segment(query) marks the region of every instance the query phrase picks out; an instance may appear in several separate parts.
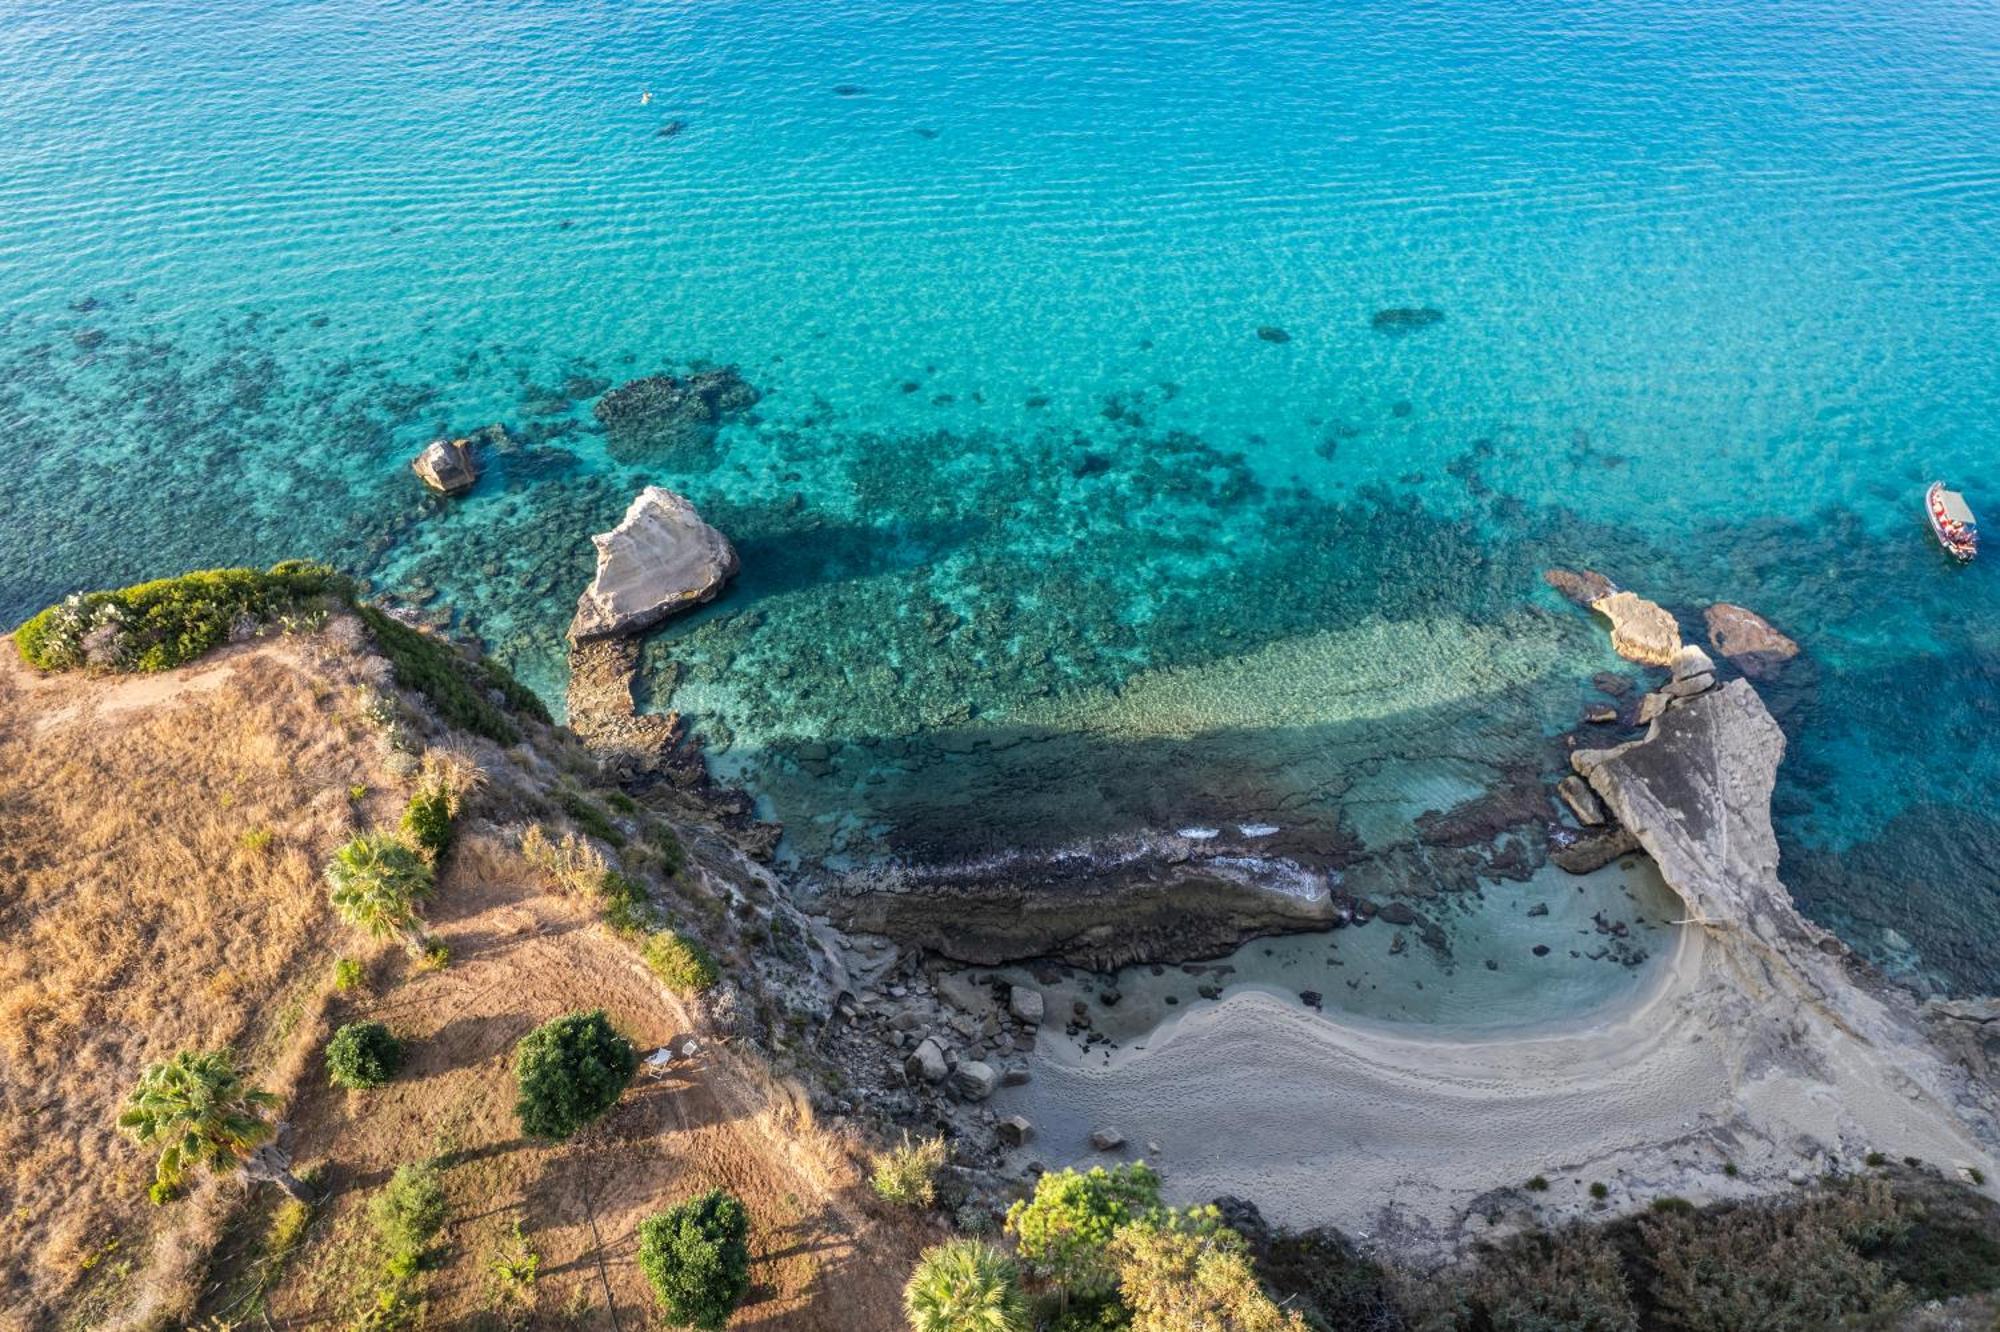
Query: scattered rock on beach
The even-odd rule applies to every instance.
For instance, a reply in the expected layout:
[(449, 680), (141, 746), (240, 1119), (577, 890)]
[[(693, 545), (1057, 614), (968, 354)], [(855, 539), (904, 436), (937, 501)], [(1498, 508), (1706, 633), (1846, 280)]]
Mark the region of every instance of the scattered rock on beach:
[(1120, 1131), (1112, 1127), (1105, 1127), (1094, 1130), (1090, 1135), (1090, 1144), (1094, 1150), (1105, 1152), (1115, 1151), (1122, 1147), (1126, 1140)]
[(1038, 1025), (1042, 1023), (1045, 1013), (1044, 999), (1041, 993), (1029, 987), (1016, 985), (1011, 989), (1008, 1001), (1009, 1011), (1018, 1021), (1030, 1025)]
[(1799, 654), (1800, 645), (1755, 612), (1731, 603), (1715, 603), (1704, 612), (1709, 640), (1716, 650), (1747, 675), (1760, 678)]
[(673, 491), (650, 485), (634, 499), (616, 529), (592, 537), (597, 550), (597, 571), (591, 584), (582, 594), (569, 632), (572, 641), (636, 634), (681, 611), (713, 599), (739, 567), (737, 554), (726, 537), (701, 519), (691, 503)]
[(1002, 1119), (997, 1126), (997, 1134), (1002, 1144), (1008, 1147), (1021, 1147), (1033, 1138), (1034, 1131), (1032, 1123), (1025, 1117), (1017, 1115)]
[(960, 1064), (951, 1072), (951, 1087), (962, 1098), (969, 1101), (985, 1101), (999, 1084), (999, 1075), (991, 1066), (982, 1061), (972, 1060)]
[(905, 1073), (914, 1080), (920, 1078), (925, 1082), (935, 1084), (942, 1082), (949, 1072), (944, 1050), (934, 1038), (925, 1037), (905, 1060)]

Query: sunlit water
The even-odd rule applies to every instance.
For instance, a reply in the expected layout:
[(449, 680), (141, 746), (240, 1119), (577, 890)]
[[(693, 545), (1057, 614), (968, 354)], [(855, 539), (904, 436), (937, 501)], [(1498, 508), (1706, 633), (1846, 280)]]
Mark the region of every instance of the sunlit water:
[[(0, 615), (13, 620), (66, 591), (203, 565), (319, 555), (432, 606), (559, 699), (562, 626), (591, 565), (587, 542), (646, 480), (682, 488), (740, 545), (745, 571), (730, 596), (655, 641), (653, 699), (696, 717), (717, 769), (758, 791), (802, 871), (1080, 843), (1139, 828), (1274, 826), (1261, 848), (1311, 865), (1409, 853), (1414, 816), (1563, 761), (1558, 744), (1611, 659), (1601, 629), (1538, 585), (1547, 564), (1589, 565), (1699, 621), (1710, 600), (1748, 603), (1803, 641), (1807, 655), (1763, 687), (1793, 741), (1778, 797), (1786, 876), (1807, 909), (1902, 975), (1958, 990), (2000, 985), (1999, 602), (1994, 561), (1949, 568), (1919, 525), (1921, 485), (1948, 476), (2000, 525), (2000, 20), (1986, 4), (1225, 4), (753, 4), (67, 3), (11, 6), (0, 46)], [(614, 457), (589, 408), (606, 383), (704, 362), (737, 365), (765, 396), (707, 446)], [(426, 438), (495, 421), (513, 436), (468, 500), (427, 505), (405, 465)], [(1389, 307), (1443, 312), (1426, 326), (1375, 320)]]

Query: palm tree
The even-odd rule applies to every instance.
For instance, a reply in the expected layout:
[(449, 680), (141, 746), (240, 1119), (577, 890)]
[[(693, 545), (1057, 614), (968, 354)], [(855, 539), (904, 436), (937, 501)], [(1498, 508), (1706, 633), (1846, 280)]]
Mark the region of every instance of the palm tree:
[(378, 833), (357, 837), (339, 849), (324, 869), (332, 906), (345, 921), (379, 939), (401, 934), (412, 953), (421, 952), (422, 935), (414, 904), (431, 891), (434, 881), (430, 868), (412, 848), (388, 835)]
[(928, 1249), (920, 1259), (904, 1291), (904, 1307), (912, 1332), (1027, 1332), (1029, 1321), (1027, 1303), (1020, 1289), (1016, 1264), (993, 1245), (977, 1239), (959, 1238)]
[(189, 1173), (203, 1166), (215, 1171), (239, 1167), (253, 1178), (271, 1179), (296, 1199), (310, 1198), (305, 1185), (291, 1174), (287, 1157), (275, 1144), (276, 1126), (262, 1113), (280, 1102), (276, 1095), (246, 1085), (229, 1051), (180, 1051), (167, 1062), (151, 1065), (140, 1078), (116, 1123), (141, 1146), (161, 1149), (156, 1169), (157, 1187), (164, 1191), (176, 1187)]

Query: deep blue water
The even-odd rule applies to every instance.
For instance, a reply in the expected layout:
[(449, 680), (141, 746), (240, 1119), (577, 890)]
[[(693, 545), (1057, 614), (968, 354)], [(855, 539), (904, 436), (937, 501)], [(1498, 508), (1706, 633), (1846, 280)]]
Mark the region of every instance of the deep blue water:
[[(1779, 797), (1786, 875), (1807, 908), (1903, 975), (1956, 990), (1999, 985), (2000, 573), (1943, 562), (1916, 516), (1921, 485), (1948, 476), (2000, 525), (2000, 14), (1989, 4), (1072, 3), (61, 3), (10, 5), (0, 49), (0, 618), (14, 620), (66, 591), (197, 566), (319, 554), (436, 607), (559, 698), (562, 630), (599, 531), (646, 480), (683, 488), (743, 549), (740, 586), (655, 643), (655, 699), (697, 716), (717, 768), (757, 789), (807, 866), (934, 859), (1192, 825), (1276, 824), (1275, 849), (1310, 862), (1407, 849), (1413, 816), (1561, 762), (1549, 738), (1572, 722), (1609, 658), (1600, 630), (1538, 585), (1548, 563), (1587, 564), (1699, 621), (1710, 600), (1750, 604), (1804, 642), (1807, 655), (1764, 688), (1793, 741)], [(764, 398), (705, 445), (647, 453), (612, 447), (589, 412), (601, 384), (704, 363), (737, 365)], [(499, 421), (515, 438), (471, 499), (425, 506), (404, 463), (431, 434)], [(1428, 327), (1376, 328), (1389, 307), (1442, 311)]]

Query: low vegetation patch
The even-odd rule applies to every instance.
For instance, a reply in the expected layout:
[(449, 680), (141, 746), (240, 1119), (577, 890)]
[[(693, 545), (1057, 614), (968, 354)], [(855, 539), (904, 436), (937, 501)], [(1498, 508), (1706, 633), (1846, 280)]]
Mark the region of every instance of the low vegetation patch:
[(697, 941), (679, 932), (664, 930), (652, 934), (647, 940), (644, 951), (645, 961), (656, 977), (671, 990), (684, 997), (699, 993), (713, 986), (719, 978), (719, 969), (712, 955)]
[(390, 1080), (401, 1065), (403, 1054), (402, 1043), (381, 1022), (365, 1021), (342, 1025), (329, 1042), (325, 1057), (329, 1078), (333, 1084), (351, 1090), (364, 1090), (382, 1086)]
[(399, 1166), (390, 1180), (370, 1202), (369, 1215), (391, 1265), (414, 1269), (447, 1220), (448, 1202), (440, 1170), (427, 1162)]
[(878, 1196), (894, 1204), (916, 1208), (928, 1208), (936, 1203), (935, 1177), (949, 1159), (949, 1148), (941, 1135), (912, 1140), (906, 1132), (900, 1145), (885, 1152), (875, 1154), (872, 1159), (871, 1185)]
[(601, 1010), (564, 1015), (530, 1032), (516, 1047), (515, 1068), (519, 1094), (515, 1108), (524, 1133), (548, 1140), (565, 1140), (607, 1112), (637, 1074), (638, 1053)]
[[(426, 697), (447, 724), (511, 747), (520, 740), (520, 731), (507, 714), (507, 708), (545, 723), (551, 718), (540, 700), (501, 666), (485, 658), (474, 661), (451, 645), (402, 622), (373, 606), (357, 605), (356, 610), (371, 631), (380, 650), (392, 664), (397, 684)], [(489, 690), (500, 692), (506, 707), (495, 704), (487, 695)]]
[(158, 672), (186, 664), (226, 642), (232, 634), (252, 633), (283, 617), (318, 614), (353, 597), (353, 584), (327, 565), (290, 560), (265, 571), (243, 568), (199, 571), (119, 589), (76, 594), (30, 618), (14, 632), (15, 644), (23, 659), (40, 670), (55, 671), (84, 668), (112, 671)]
[(645, 1219), (639, 1226), (639, 1263), (670, 1325), (714, 1332), (723, 1328), (749, 1288), (748, 1216), (740, 1201), (726, 1192), (715, 1190)]

